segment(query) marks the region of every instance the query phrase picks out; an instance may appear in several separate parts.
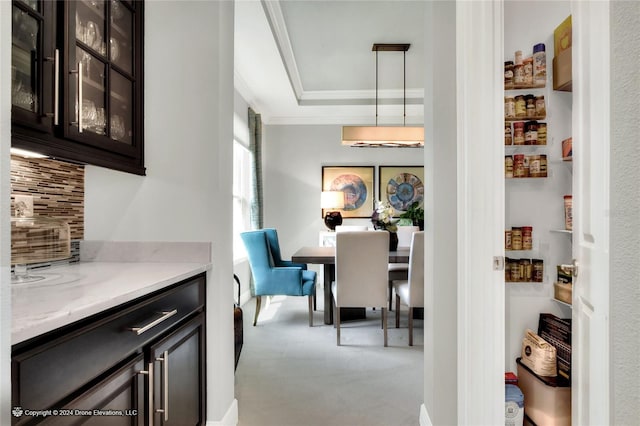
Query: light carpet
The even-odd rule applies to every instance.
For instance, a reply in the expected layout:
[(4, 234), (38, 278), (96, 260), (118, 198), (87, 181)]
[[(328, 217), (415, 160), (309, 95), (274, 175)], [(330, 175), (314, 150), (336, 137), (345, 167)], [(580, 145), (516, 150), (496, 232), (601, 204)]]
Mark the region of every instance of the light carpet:
[[(322, 301), (318, 296), (318, 309), (314, 314), (314, 327), (308, 327), (307, 298), (274, 296), (266, 308), (264, 299), (257, 327), (252, 326), (255, 303), (254, 299), (244, 305), (244, 343), (235, 377), (235, 393), (239, 409), (239, 426), (418, 426), (420, 406), (423, 402), (423, 320), (414, 320), (414, 347), (408, 347), (407, 315), (406, 306), (402, 312), (400, 328), (395, 329), (395, 312), (388, 312), (388, 348), (383, 346), (380, 310), (367, 309), (367, 320), (344, 323), (341, 329), (341, 346), (336, 346), (336, 331), (333, 325), (324, 325)], [(323, 295), (320, 288), (317, 296)]]

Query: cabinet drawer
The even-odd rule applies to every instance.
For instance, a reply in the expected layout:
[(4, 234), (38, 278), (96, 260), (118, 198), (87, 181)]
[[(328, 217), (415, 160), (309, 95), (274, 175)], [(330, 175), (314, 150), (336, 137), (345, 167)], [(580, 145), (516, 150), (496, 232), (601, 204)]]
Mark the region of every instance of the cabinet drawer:
[(205, 280), (203, 275), (176, 286), (142, 298), (82, 321), (74, 328), (73, 326), (62, 335), (38, 342), (36, 346), (19, 353), (14, 353), (12, 361), (13, 389), (13, 405), (36, 410), (50, 408), (96, 378), (107, 371), (129, 355), (136, 352), (141, 352), (142, 347), (194, 312), (203, 308), (205, 299)]

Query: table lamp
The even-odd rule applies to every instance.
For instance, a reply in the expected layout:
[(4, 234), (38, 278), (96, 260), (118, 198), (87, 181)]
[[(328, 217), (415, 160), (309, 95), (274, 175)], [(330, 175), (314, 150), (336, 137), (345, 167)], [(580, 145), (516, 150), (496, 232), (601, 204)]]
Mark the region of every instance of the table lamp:
[(325, 224), (330, 231), (335, 231), (335, 227), (342, 224), (342, 217), (340, 211), (334, 209), (344, 209), (344, 193), (341, 191), (323, 191), (321, 194), (321, 208), (327, 211), (326, 212), (324, 219)]

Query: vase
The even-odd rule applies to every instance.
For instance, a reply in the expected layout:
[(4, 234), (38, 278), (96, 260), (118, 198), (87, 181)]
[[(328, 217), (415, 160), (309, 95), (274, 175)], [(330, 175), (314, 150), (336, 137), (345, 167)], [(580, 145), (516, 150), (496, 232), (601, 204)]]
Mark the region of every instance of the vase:
[(396, 232), (393, 232), (389, 231), (389, 237), (390, 235), (389, 242), (389, 251), (397, 251), (398, 243), (398, 236)]

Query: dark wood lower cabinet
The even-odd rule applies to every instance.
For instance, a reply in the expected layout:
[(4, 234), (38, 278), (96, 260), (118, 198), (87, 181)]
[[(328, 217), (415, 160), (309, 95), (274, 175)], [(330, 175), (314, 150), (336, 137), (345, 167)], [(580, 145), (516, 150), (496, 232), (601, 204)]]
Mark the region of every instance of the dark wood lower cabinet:
[(153, 369), (154, 401), (153, 407), (154, 425), (196, 426), (205, 423), (204, 399), (200, 396), (204, 395), (205, 383), (204, 342), (204, 316), (200, 315), (151, 348), (151, 359), (155, 360)]
[(203, 274), (183, 282), (107, 311), (48, 334), (14, 346), (12, 356), (12, 425), (95, 425), (116, 426), (170, 425), (185, 426), (205, 424), (205, 279)]
[(80, 396), (60, 409), (57, 414), (45, 419), (41, 424), (48, 426), (97, 425), (130, 426), (144, 426), (145, 399), (145, 391), (144, 368), (144, 357), (141, 353), (136, 358)]

